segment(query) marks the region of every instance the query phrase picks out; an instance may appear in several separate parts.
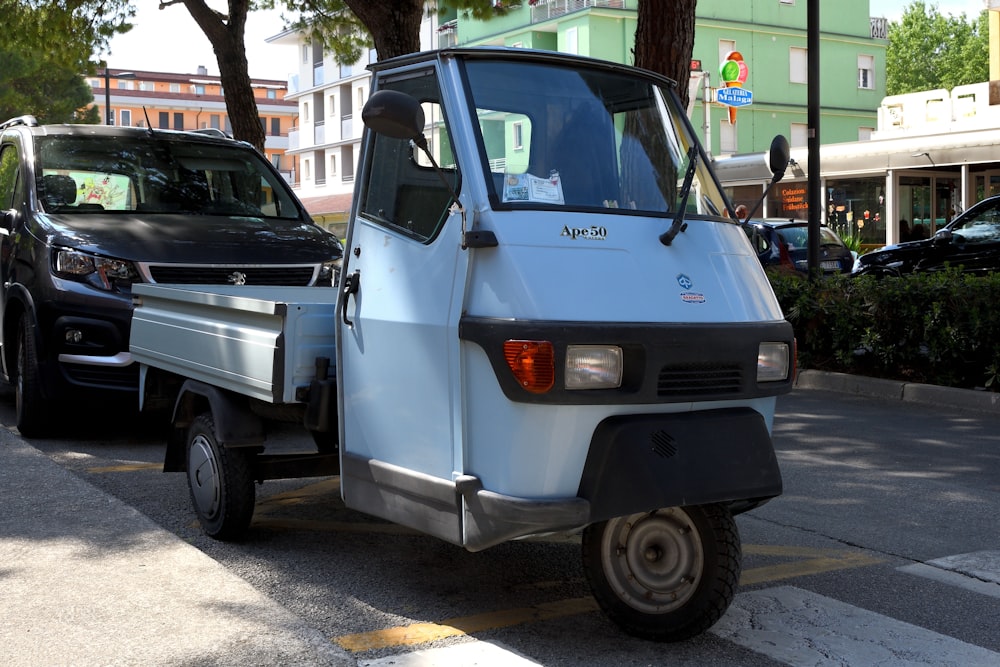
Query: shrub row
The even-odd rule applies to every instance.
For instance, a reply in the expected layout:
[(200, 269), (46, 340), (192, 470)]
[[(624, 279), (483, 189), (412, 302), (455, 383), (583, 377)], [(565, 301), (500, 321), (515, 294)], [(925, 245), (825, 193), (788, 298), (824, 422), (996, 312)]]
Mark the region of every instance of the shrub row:
[(797, 339), (799, 367), (966, 388), (983, 387), (1000, 392), (1000, 273), (982, 277), (961, 274), (957, 269), (897, 277), (837, 276), (811, 281), (793, 272), (772, 269), (767, 273), (787, 320), (792, 324)]

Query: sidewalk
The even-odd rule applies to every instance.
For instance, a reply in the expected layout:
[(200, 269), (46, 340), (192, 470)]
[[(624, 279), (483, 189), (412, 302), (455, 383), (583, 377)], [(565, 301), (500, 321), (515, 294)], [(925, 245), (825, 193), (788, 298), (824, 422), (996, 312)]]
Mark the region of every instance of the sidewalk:
[(833, 391), (885, 399), (894, 399), (943, 407), (986, 412), (1000, 414), (1000, 393), (938, 386), (812, 370), (803, 370), (798, 372), (795, 387), (801, 388)]
[(7, 667), (133, 665), (156, 666), (355, 665), (356, 661), (303, 621), (204, 554), (123, 503), (73, 475), (6, 429), (0, 429), (0, 663)]

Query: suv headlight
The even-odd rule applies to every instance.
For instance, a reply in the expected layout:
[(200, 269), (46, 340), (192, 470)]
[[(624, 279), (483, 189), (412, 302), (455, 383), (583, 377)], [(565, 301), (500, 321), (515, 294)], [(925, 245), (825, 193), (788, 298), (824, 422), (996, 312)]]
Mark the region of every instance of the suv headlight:
[(96, 256), (76, 250), (60, 249), (55, 252), (54, 261), (54, 273), (60, 277), (85, 283), (95, 288), (107, 291), (120, 291), (139, 281), (139, 276), (131, 261)]

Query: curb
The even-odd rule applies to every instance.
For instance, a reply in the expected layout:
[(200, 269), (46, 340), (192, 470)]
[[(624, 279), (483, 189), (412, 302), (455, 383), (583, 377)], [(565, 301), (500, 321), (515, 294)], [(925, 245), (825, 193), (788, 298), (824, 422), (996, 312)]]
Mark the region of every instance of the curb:
[(796, 388), (832, 391), (889, 400), (896, 400), (959, 409), (1000, 414), (1000, 393), (985, 391), (955, 388), (829, 372), (805, 369), (798, 371), (795, 383)]

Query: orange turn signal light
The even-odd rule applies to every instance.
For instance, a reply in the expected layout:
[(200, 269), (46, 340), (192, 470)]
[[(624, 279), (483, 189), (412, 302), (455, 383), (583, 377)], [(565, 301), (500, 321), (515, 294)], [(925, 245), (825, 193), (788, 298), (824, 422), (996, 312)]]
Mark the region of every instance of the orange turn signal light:
[(554, 384), (554, 348), (552, 343), (547, 341), (507, 340), (504, 344), (504, 357), (519, 384), (526, 390), (533, 393), (544, 393), (550, 390)]

